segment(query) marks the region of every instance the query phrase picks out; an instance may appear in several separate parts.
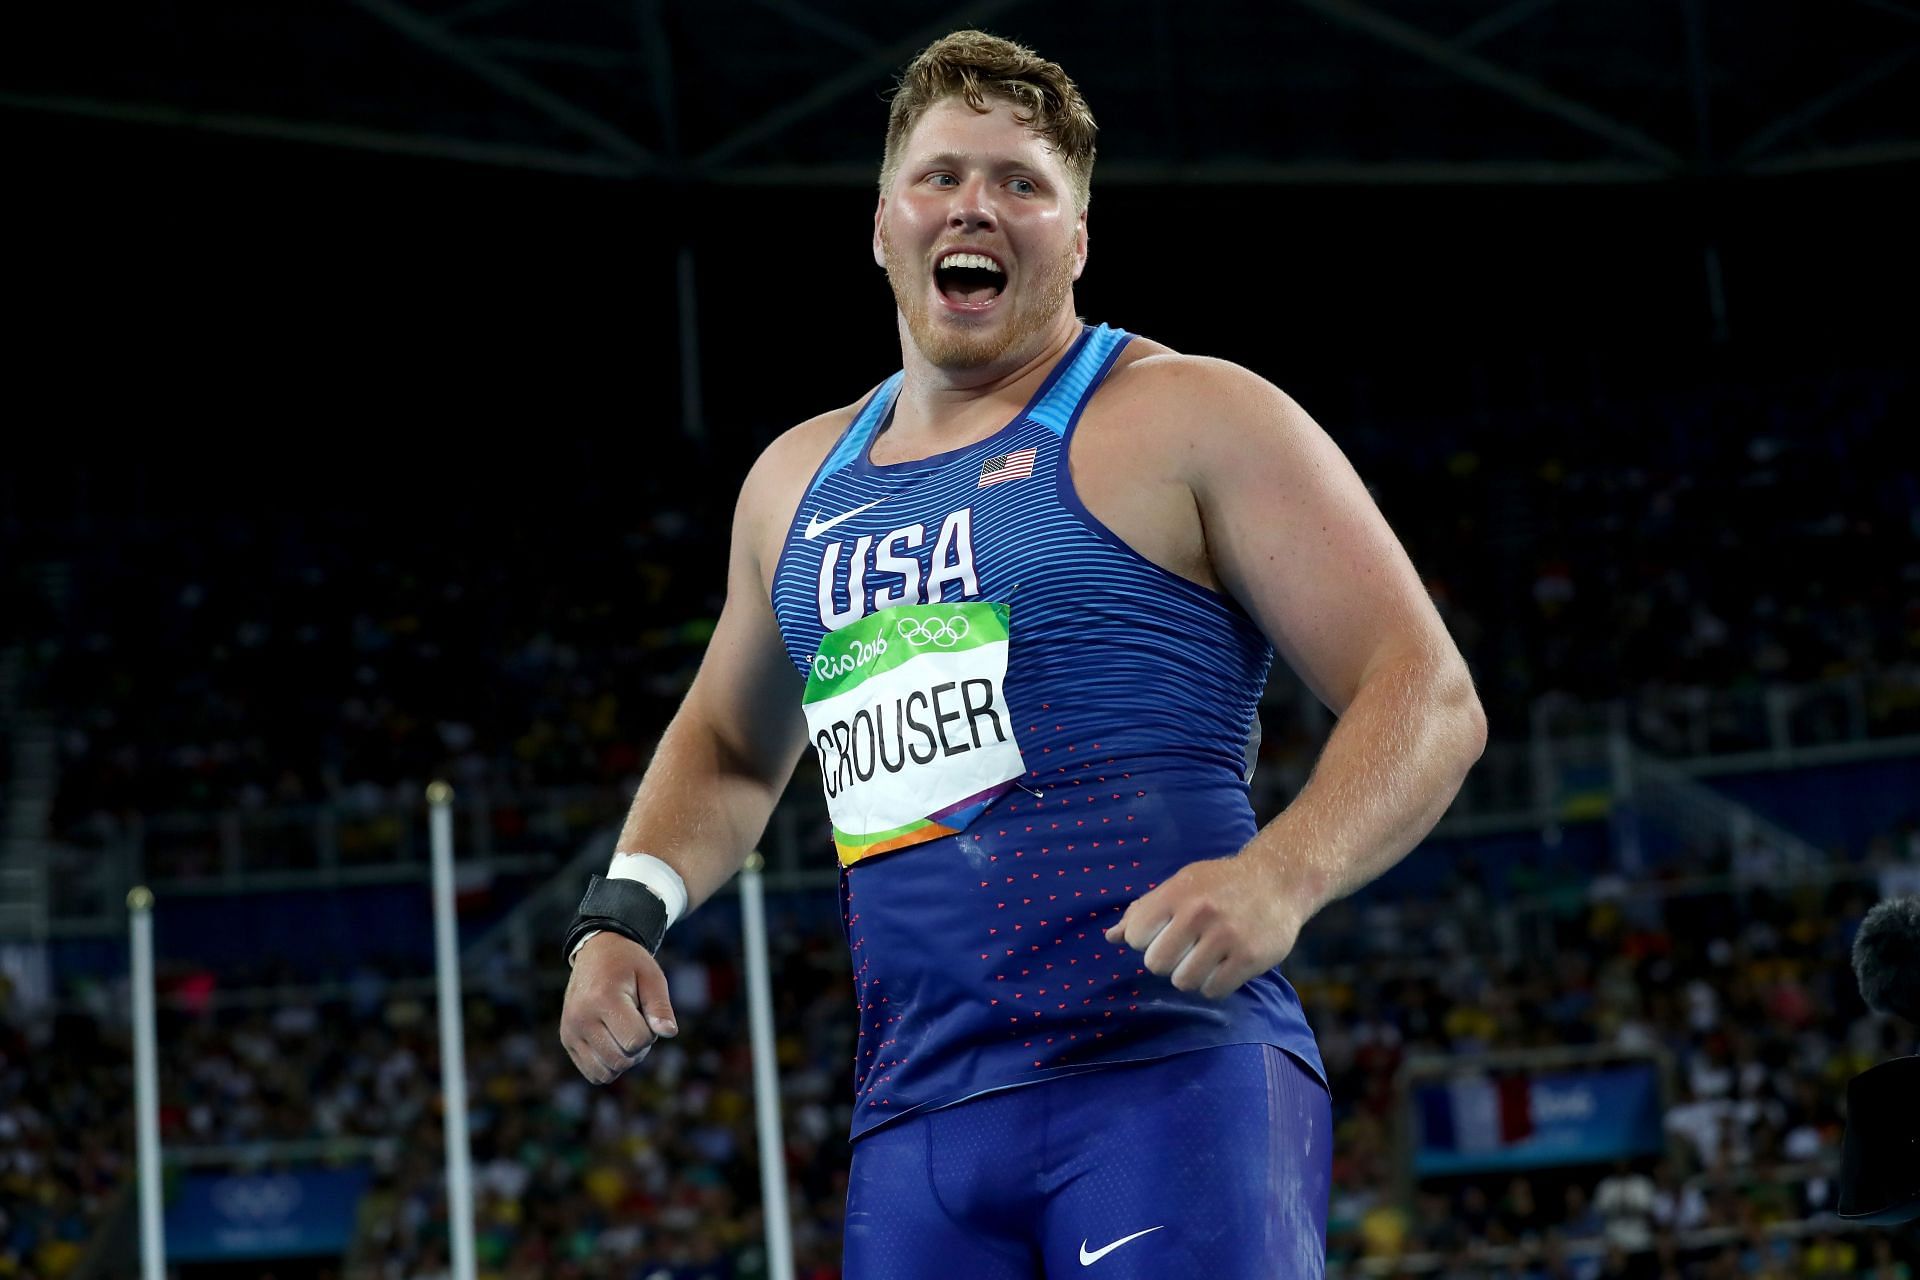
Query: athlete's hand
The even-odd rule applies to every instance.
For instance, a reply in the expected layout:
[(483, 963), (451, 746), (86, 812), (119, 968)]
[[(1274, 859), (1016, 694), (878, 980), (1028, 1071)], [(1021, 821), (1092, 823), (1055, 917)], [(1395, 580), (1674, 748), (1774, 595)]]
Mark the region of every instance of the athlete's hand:
[(1192, 863), (1132, 903), (1104, 937), (1145, 953), (1145, 967), (1155, 974), (1171, 976), (1174, 987), (1218, 1000), (1284, 960), (1293, 948), (1305, 919), (1311, 914), (1266, 861), (1238, 856)]
[(588, 939), (579, 949), (565, 994), (559, 1037), (580, 1074), (594, 1084), (606, 1084), (645, 1059), (657, 1039), (678, 1034), (663, 970), (643, 946), (619, 934), (605, 930)]

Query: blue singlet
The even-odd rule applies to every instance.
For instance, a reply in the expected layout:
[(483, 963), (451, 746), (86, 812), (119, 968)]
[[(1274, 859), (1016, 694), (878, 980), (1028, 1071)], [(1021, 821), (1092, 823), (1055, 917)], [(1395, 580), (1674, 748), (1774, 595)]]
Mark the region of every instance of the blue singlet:
[(1066, 463), (1076, 423), (1129, 338), (1123, 330), (1088, 327), (1022, 413), (992, 437), (966, 448), (898, 465), (874, 466), (869, 446), (891, 414), (903, 375), (896, 374), (871, 396), (815, 475), (794, 515), (771, 591), (776, 617), (795, 668), (807, 674), (824, 635), (882, 607), (973, 600), (1008, 604), (1004, 713), (1027, 772), (962, 830), (844, 866), (840, 894), (861, 1017), (855, 1072), (855, 1140), (893, 1119), (988, 1093), (1092, 1069), (1229, 1045), (1273, 1045), (1325, 1077), (1296, 993), (1276, 968), (1217, 1002), (1179, 989), (1101, 935), (1129, 903), (1191, 861), (1234, 855), (1257, 831), (1246, 784), (1258, 703), (1274, 651), (1236, 602), (1151, 563), (1099, 522), (1078, 499)]

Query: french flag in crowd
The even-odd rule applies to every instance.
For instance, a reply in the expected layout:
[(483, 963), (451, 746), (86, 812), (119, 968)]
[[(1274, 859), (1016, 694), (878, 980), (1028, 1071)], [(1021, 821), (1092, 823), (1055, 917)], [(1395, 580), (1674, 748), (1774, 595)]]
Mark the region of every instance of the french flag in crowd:
[(1531, 1110), (1531, 1082), (1524, 1074), (1461, 1077), (1440, 1088), (1425, 1088), (1418, 1091), (1423, 1147), (1463, 1153), (1494, 1151), (1528, 1139), (1534, 1132)]

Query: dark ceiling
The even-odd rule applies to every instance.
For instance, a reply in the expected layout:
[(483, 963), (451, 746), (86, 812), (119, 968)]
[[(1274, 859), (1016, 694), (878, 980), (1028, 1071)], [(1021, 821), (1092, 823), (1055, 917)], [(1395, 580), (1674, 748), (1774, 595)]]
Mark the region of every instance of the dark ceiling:
[(1912, 179), (1920, 154), (1920, 0), (1276, 0), (1272, 3), (857, 0), (58, 0), (0, 12), (0, 154), (8, 157), (9, 305), (28, 319), (11, 367), (42, 383), (40, 448), (95, 456), (92, 434), (51, 428), (70, 422), (154, 423), (156, 414), (249, 432), (249, 450), (340, 450), (355, 432), (380, 457), (401, 433), (467, 450), (488, 432), (529, 443), (561, 431), (691, 436), (743, 458), (794, 420), (854, 398), (899, 364), (893, 306), (868, 244), (887, 92), (902, 64), (934, 37), (969, 23), (1028, 42), (1078, 78), (1104, 128), (1080, 312), (1257, 369), (1339, 424), (1589, 396), (1630, 383), (1689, 386), (1735, 360), (1768, 371), (1911, 366), (1913, 326), (1903, 300), (1920, 290)]
[(1920, 159), (1920, 4), (1913, 0), (1286, 0), (1247, 4), (1213, 0), (972, 0), (273, 0), (156, 0), (138, 5), (65, 0), (9, 6), (0, 23), (0, 109), (448, 159), (623, 180), (863, 186), (873, 178), (891, 76), (923, 44), (953, 28), (974, 25), (1022, 40), (1068, 67), (1104, 122), (1099, 185), (1650, 182), (1729, 173), (1775, 173), (1894, 164)]

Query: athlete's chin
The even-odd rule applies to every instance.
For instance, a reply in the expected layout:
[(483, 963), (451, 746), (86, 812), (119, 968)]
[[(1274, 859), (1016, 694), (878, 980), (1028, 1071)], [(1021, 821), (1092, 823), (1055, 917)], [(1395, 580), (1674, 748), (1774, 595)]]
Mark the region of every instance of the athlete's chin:
[(924, 359), (937, 368), (960, 371), (982, 368), (995, 363), (1005, 357), (1019, 336), (1019, 327), (1003, 318), (990, 326), (954, 322), (946, 317), (925, 315), (909, 321), (909, 330)]

